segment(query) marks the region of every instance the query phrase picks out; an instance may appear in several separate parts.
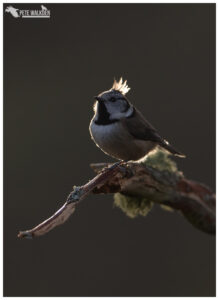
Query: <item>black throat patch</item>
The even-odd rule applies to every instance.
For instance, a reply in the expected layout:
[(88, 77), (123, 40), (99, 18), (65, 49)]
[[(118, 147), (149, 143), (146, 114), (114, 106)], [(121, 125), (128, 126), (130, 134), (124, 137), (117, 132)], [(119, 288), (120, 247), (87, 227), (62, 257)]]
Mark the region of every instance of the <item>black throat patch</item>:
[(110, 115), (107, 110), (103, 102), (99, 101), (101, 102), (98, 102), (97, 107), (97, 113), (98, 117), (96, 121), (95, 119), (95, 124), (100, 125), (107, 125), (120, 121), (116, 119), (112, 120), (110, 119)]

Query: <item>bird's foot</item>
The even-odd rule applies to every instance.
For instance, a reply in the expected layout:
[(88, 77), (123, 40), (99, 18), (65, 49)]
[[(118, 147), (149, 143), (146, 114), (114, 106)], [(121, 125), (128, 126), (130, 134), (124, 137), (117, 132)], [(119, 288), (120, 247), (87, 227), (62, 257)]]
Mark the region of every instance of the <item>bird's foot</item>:
[(118, 167), (120, 171), (120, 172), (123, 176), (128, 178), (133, 176), (133, 172), (132, 171), (130, 167), (129, 169), (128, 162), (130, 161), (122, 161), (120, 165)]

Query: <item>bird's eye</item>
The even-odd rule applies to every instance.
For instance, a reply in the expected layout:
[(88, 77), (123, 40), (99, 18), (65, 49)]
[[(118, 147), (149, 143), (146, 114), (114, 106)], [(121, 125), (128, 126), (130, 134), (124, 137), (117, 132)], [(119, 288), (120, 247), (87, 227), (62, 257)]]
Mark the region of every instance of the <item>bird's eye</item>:
[(110, 100), (111, 102), (115, 102), (116, 100), (113, 96)]

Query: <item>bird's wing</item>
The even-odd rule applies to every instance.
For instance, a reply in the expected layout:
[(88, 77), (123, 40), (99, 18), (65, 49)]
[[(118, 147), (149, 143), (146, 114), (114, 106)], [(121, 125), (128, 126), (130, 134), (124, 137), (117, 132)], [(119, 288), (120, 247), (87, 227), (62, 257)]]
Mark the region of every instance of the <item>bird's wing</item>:
[(181, 157), (185, 157), (185, 155), (177, 150), (171, 145), (165, 139), (160, 136), (156, 130), (143, 116), (137, 109), (134, 109), (134, 112), (132, 116), (127, 118), (123, 118), (121, 121), (123, 125), (134, 138), (147, 141), (152, 141), (156, 143), (174, 155)]
[(153, 141), (158, 143), (163, 141), (163, 140), (157, 132), (155, 128), (149, 123), (137, 109), (134, 109), (134, 112), (132, 116), (127, 118), (124, 118), (121, 120), (123, 125), (129, 132), (133, 137), (137, 139), (149, 141)]

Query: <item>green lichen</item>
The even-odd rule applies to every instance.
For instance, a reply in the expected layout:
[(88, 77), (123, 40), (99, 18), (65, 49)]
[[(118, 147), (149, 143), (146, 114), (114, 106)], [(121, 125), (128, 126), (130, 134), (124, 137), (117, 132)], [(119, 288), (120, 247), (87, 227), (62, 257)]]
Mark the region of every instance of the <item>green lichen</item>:
[(156, 150), (146, 157), (144, 161), (141, 162), (145, 163), (148, 166), (158, 170), (161, 171), (167, 171), (171, 173), (175, 173), (178, 172), (177, 166), (175, 162), (170, 158), (168, 153), (159, 149)]
[(160, 207), (164, 210), (169, 212), (173, 212), (174, 210), (174, 209), (166, 205), (160, 204)]
[(120, 208), (128, 217), (133, 218), (134, 218), (140, 215), (141, 216), (146, 216), (151, 209), (153, 205), (154, 204), (150, 201), (144, 198), (140, 198), (129, 196), (124, 195), (119, 193), (116, 193), (114, 196), (114, 205)]
[[(173, 176), (173, 182), (175, 185), (175, 181), (178, 176), (182, 176), (182, 173), (178, 171), (176, 163), (170, 158), (168, 153), (160, 149), (156, 149), (158, 150), (154, 151), (144, 159), (141, 163), (146, 164), (146, 166), (157, 170), (159, 176), (162, 171), (162, 179), (163, 181), (167, 176), (168, 184)], [(117, 192), (114, 196), (114, 205), (120, 208), (125, 214), (131, 218), (134, 218), (140, 215), (142, 216), (146, 216), (153, 206), (153, 202), (147, 199), (124, 195)], [(161, 208), (169, 211), (173, 211), (173, 209), (165, 205), (160, 204)]]

